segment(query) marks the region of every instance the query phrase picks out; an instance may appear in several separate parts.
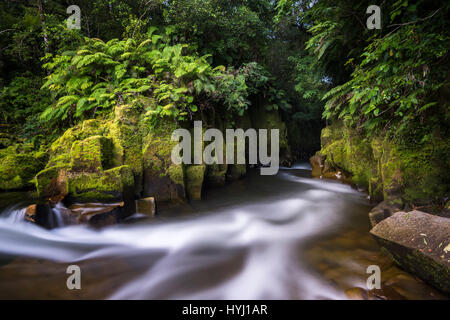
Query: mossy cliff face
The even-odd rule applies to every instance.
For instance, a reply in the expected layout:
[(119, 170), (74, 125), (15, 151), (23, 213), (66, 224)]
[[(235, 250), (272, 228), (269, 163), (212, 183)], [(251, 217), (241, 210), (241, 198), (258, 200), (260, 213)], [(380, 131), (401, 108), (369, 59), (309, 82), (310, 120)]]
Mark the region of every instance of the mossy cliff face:
[(15, 190), (19, 190), (28, 188), (32, 186), (35, 174), (44, 168), (48, 158), (48, 153), (41, 151), (34, 151), (32, 145), (22, 144), (24, 145), (14, 145), (0, 151), (0, 191)]
[[(65, 196), (73, 202), (104, 201), (124, 201), (127, 197), (131, 202), (136, 185), (142, 184), (138, 174), (134, 175), (136, 168), (142, 168), (142, 157), (135, 157), (132, 153), (133, 149), (126, 147), (136, 134), (131, 128), (136, 122), (128, 123), (129, 119), (121, 119), (117, 114), (122, 115), (121, 111), (117, 111), (114, 120), (88, 120), (68, 130), (50, 146), (50, 159), (45, 169), (36, 175), (36, 186), (39, 196), (48, 198), (59, 196)], [(130, 107), (124, 106), (117, 109), (125, 110)], [(136, 142), (139, 152), (141, 146)], [(135, 165), (136, 161), (141, 163)], [(142, 174), (142, 169), (138, 172)]]
[(292, 162), (292, 157), (290, 145), (288, 137), (288, 130), (286, 124), (282, 120), (280, 115), (278, 111), (267, 111), (264, 105), (263, 105), (258, 108), (251, 109), (250, 117), (251, 119), (252, 127), (256, 129), (268, 129), (268, 149), (270, 153), (270, 141), (271, 137), (270, 132), (271, 129), (279, 129), (279, 140), (280, 160), (280, 164), (289, 166)]
[[(173, 148), (179, 143), (171, 140), (173, 131), (179, 128), (171, 119), (157, 126), (149, 123), (140, 110), (130, 105), (117, 106), (111, 120), (87, 120), (66, 131), (49, 149), (50, 158), (45, 168), (37, 173), (35, 181), (38, 193), (41, 197), (58, 199), (64, 197), (72, 202), (104, 201), (123, 201), (130, 198), (154, 197), (157, 202), (177, 202), (201, 199), (202, 191), (207, 187), (221, 186), (228, 182), (245, 177), (247, 169), (246, 165), (227, 164), (204, 166), (177, 165), (172, 162), (171, 155)], [(290, 151), (287, 135), (287, 128), (276, 111), (266, 112), (263, 107), (252, 115), (247, 113), (242, 117), (233, 120), (217, 115), (213, 126), (224, 132), (229, 128), (280, 129), (280, 152), (283, 159), (290, 161)], [(224, 156), (226, 150), (224, 145)]]
[(355, 185), (367, 189), (372, 197), (377, 200), (390, 200), (401, 196), (406, 202), (417, 203), (422, 203), (441, 198), (447, 196), (449, 176), (448, 171), (448, 142), (434, 136), (426, 146), (414, 147), (408, 147), (386, 137), (363, 137), (354, 130), (347, 127), (340, 123), (336, 123), (323, 129), (321, 137), (322, 149), (311, 161), (313, 166), (313, 173), (316, 177), (320, 175), (326, 178), (333, 177), (337, 171), (342, 171), (342, 175), (348, 174)]
[(186, 197), (185, 184), (185, 174), (183, 165), (172, 164), (171, 155), (172, 150), (178, 143), (171, 141), (172, 132), (176, 129), (174, 125), (166, 125), (165, 127), (155, 128), (148, 131), (143, 139), (144, 151), (143, 149), (144, 169), (144, 197), (154, 197), (159, 201), (166, 201), (177, 202), (184, 201)]

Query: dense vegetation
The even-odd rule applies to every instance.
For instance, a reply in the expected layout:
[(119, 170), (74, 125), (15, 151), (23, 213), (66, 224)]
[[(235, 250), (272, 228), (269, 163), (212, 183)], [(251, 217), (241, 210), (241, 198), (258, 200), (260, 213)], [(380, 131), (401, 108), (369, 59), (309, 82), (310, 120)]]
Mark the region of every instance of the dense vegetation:
[[(45, 148), (65, 130), (86, 119), (97, 118), (107, 119), (116, 105), (129, 104), (145, 112), (152, 124), (164, 119), (169, 121), (188, 122), (214, 112), (227, 116), (240, 115), (263, 100), (266, 110), (280, 110), (289, 127), (291, 143), (296, 151), (311, 152), (319, 148), (318, 136), (326, 121), (341, 121), (367, 135), (386, 134), (398, 137), (407, 144), (424, 145), (437, 135), (444, 139), (448, 138), (448, 58), (449, 28), (447, 18), (450, 5), (440, 1), (418, 0), (378, 1), (382, 14), (382, 30), (368, 30), (366, 9), (374, 1), (214, 0), (163, 0), (101, 1), (25, 0), (0, 2), (0, 147), (31, 141), (36, 148)], [(74, 4), (81, 8), (81, 30), (69, 30), (66, 24), (68, 6)]]

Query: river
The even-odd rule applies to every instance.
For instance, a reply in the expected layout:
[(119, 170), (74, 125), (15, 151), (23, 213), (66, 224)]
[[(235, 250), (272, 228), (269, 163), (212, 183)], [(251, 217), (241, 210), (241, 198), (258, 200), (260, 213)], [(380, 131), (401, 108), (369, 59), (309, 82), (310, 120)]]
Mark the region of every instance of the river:
[[(366, 288), (367, 267), (378, 264), (382, 271), (383, 292), (371, 298), (406, 299), (439, 299), (444, 297), (421, 281), (395, 267), (381, 252), (368, 232), (370, 228), (367, 214), (371, 207), (366, 195), (339, 182), (311, 179), (309, 164), (298, 164), (291, 168), (282, 168), (277, 176), (260, 176), (256, 170), (250, 172), (247, 178), (219, 189), (208, 190), (204, 200), (183, 206), (159, 209), (159, 216), (149, 221), (138, 221), (97, 230), (82, 226), (71, 226), (47, 230), (23, 221), (24, 208), (29, 201), (21, 194), (2, 194), (0, 205), (6, 206), (0, 218), (0, 299), (218, 299), (328, 299), (367, 298), (367, 294), (360, 288)], [(68, 290), (66, 286), (67, 275), (66, 270), (69, 265), (78, 265), (81, 270), (81, 290)], [(7, 206), (7, 201), (14, 202), (14, 206)]]

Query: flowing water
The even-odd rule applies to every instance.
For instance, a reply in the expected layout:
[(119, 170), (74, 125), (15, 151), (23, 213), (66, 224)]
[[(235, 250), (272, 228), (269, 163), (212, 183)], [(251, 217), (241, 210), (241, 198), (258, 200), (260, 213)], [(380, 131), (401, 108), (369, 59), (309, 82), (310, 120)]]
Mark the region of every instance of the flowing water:
[[(367, 276), (366, 270), (369, 265), (379, 265), (382, 270), (383, 286), (388, 289), (382, 294), (388, 298), (446, 298), (419, 280), (393, 266), (380, 252), (375, 242), (369, 236), (368, 212), (371, 208), (366, 195), (338, 182), (311, 179), (308, 164), (299, 164), (291, 168), (283, 168), (277, 176), (262, 176), (252, 171), (247, 178), (220, 189), (209, 190), (204, 200), (184, 206), (160, 209), (158, 217), (148, 221), (124, 224), (97, 230), (82, 226), (72, 226), (47, 230), (23, 221), (25, 203), (17, 204), (4, 210), (0, 222), (0, 298), (83, 299), (344, 299), (358, 294), (367, 298), (367, 294), (351, 288), (365, 288)], [(67, 290), (67, 267), (74, 264), (81, 267), (82, 290)]]

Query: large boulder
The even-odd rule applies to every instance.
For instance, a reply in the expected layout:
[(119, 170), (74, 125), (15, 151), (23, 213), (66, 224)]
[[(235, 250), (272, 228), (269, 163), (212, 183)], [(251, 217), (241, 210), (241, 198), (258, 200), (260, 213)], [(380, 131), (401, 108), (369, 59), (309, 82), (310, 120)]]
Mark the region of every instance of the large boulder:
[(122, 166), (104, 171), (92, 173), (80, 172), (82, 173), (69, 173), (68, 184), (68, 200), (71, 202), (105, 202), (124, 201), (127, 203), (134, 203), (134, 177), (131, 168), (127, 166)]
[(113, 167), (113, 145), (112, 140), (101, 136), (93, 136), (81, 141), (75, 141), (72, 146), (70, 154), (70, 170), (73, 172), (98, 172), (109, 169)]
[(114, 120), (87, 120), (66, 131), (62, 136), (53, 143), (49, 150), (50, 158), (45, 169), (38, 173), (35, 180), (38, 193), (41, 197), (48, 198), (56, 197), (60, 198), (66, 196), (66, 201), (77, 202), (102, 201), (108, 202), (115, 201), (126, 201), (127, 205), (134, 206), (134, 198), (140, 196), (143, 169), (141, 135), (138, 131), (139, 114), (131, 106), (125, 105), (116, 108)]
[(450, 293), (450, 241), (449, 237), (450, 233), (450, 219), (431, 215), (420, 211), (414, 211), (410, 212), (398, 212), (378, 223), (371, 231), (371, 233), (382, 248), (394, 262), (407, 271), (416, 275), (440, 290), (446, 293)]

